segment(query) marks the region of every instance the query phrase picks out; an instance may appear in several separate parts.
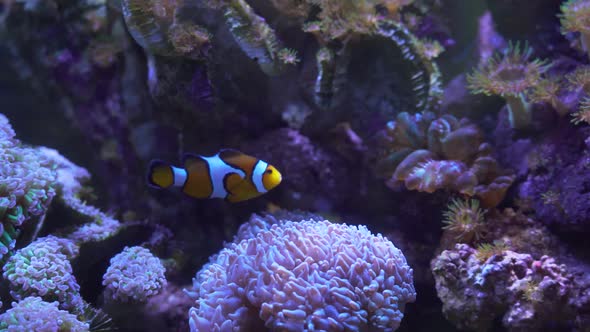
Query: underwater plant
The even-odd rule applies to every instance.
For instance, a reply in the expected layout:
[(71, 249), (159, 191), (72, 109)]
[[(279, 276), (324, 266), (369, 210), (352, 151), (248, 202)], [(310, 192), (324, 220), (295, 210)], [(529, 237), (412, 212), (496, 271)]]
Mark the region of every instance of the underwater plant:
[(482, 211), (479, 206), (479, 201), (475, 199), (469, 199), (465, 200), (453, 199), (448, 206), (448, 210), (443, 213), (444, 218), (443, 223), (446, 225), (442, 228), (448, 230), (455, 234), (458, 241), (469, 243), (474, 240), (478, 240), (481, 236), (482, 229), (484, 221), (484, 217), (485, 211)]
[(563, 3), (560, 8), (562, 13), (558, 17), (560, 18), (561, 26), (561, 30), (563, 34), (574, 32), (578, 32), (580, 35), (580, 43), (583, 51), (590, 55), (590, 25), (587, 24), (590, 19), (590, 1), (586, 0), (568, 0)]
[(408, 189), (432, 193), (437, 190), (448, 189), (471, 197), (476, 196), (484, 207), (494, 207), (500, 203), (514, 178), (509, 172), (502, 170), (492, 155), (491, 146), (483, 141), (483, 136), (479, 128), (467, 119), (458, 119), (451, 115), (437, 116), (429, 112), (413, 115), (403, 112), (398, 114), (396, 120), (388, 123), (388, 127), (382, 135), (381, 152), (376, 168), (378, 174), (388, 178), (387, 185), (394, 188), (399, 182), (403, 182)]
[[(207, 331), (219, 329), (247, 329), (258, 330), (263, 328), (287, 330), (352, 330), (393, 331), (400, 325), (406, 303), (414, 301), (416, 296), (412, 279), (412, 270), (407, 264), (403, 254), (391, 242), (380, 235), (375, 236), (364, 226), (353, 226), (313, 220), (279, 220), (273, 225), (257, 222), (254, 218), (256, 236), (235, 241), (211, 258), (211, 262), (203, 267), (193, 279), (193, 289), (188, 292), (195, 298), (195, 305), (189, 312), (191, 331)], [(251, 230), (238, 232), (244, 235), (254, 230), (247, 224), (241, 226)]]
[(531, 106), (526, 99), (526, 92), (536, 84), (541, 79), (541, 74), (548, 69), (547, 61), (538, 59), (531, 59), (533, 51), (526, 42), (522, 47), (519, 42), (510, 44), (503, 52), (497, 53), (486, 62), (482, 63), (472, 73), (467, 76), (468, 86), (472, 93), (479, 94), (484, 94), (489, 96), (496, 95), (503, 97), (506, 101), (509, 114), (509, 120), (512, 127), (516, 129), (522, 129), (530, 126), (532, 119)]

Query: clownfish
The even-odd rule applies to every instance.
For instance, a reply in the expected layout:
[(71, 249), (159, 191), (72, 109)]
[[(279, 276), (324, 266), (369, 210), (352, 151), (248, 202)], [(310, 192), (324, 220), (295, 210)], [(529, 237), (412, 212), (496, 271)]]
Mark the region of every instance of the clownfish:
[(163, 189), (171, 187), (180, 187), (183, 192), (192, 197), (201, 199), (210, 198), (222, 198), (230, 202), (239, 202), (257, 197), (278, 186), (282, 180), (282, 175), (275, 167), (264, 161), (231, 149), (224, 149), (215, 155), (208, 157), (188, 153), (183, 155), (182, 160), (183, 167), (176, 167), (160, 160), (152, 160), (149, 165), (147, 175), (148, 184), (152, 187), (158, 189)]

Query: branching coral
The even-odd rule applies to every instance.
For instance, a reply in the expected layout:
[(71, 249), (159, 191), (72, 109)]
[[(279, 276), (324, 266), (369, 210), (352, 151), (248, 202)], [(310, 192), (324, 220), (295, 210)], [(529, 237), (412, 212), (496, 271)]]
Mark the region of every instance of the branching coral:
[(534, 86), (539, 80), (542, 74), (547, 68), (547, 62), (542, 60), (536, 59), (531, 60), (533, 53), (532, 49), (526, 44), (521, 47), (519, 43), (513, 44), (512, 42), (507, 49), (501, 54), (496, 54), (486, 62), (480, 65), (472, 74), (467, 77), (469, 87), (473, 93), (489, 95), (498, 95), (504, 98), (507, 102), (510, 122), (513, 128), (520, 129), (528, 127), (532, 122), (531, 108), (525, 97), (526, 91)]
[(135, 247), (127, 247), (120, 253), (113, 257), (110, 261), (110, 265), (103, 277), (103, 282), (107, 299), (122, 302), (145, 302), (148, 298), (157, 294), (166, 284), (166, 280), (164, 275), (165, 269), (159, 259), (152, 254), (149, 250), (142, 247), (137, 246)]
[(194, 280), (193, 295), (196, 299), (195, 306), (189, 312), (191, 331), (229, 330), (234, 329), (262, 330), (264, 326), (273, 330), (299, 331), (304, 330), (352, 330), (393, 331), (399, 326), (406, 303), (414, 301), (416, 296), (412, 282), (412, 269), (408, 266), (402, 253), (390, 242), (380, 235), (374, 236), (363, 226), (358, 227), (331, 223), (327, 221), (304, 221), (298, 222), (282, 220), (266, 229), (257, 231), (255, 237), (231, 243), (198, 272)]
[(3, 267), (3, 277), (8, 283), (10, 293), (15, 299), (20, 300), (30, 296), (38, 296), (47, 301), (58, 301), (63, 309), (75, 310), (81, 308), (83, 303), (79, 293), (79, 286), (72, 272), (72, 268), (69, 260), (78, 255), (78, 248), (72, 241), (51, 236), (37, 239), (37, 240), (16, 252)]
[(30, 296), (18, 302), (13, 302), (13, 308), (0, 315), (0, 330), (8, 332), (36, 331), (43, 332), (60, 332), (64, 331), (73, 332), (84, 332), (89, 331), (89, 325), (81, 321), (74, 315), (58, 308), (58, 302), (46, 302), (38, 297)]
[(40, 224), (51, 201), (55, 195), (56, 175), (53, 163), (42, 155), (36, 149), (24, 147), (14, 138), (15, 134), (5, 116), (0, 113), (0, 261), (10, 250), (14, 249), (19, 228), (36, 223)]
[(449, 189), (465, 195), (478, 197), (484, 207), (493, 207), (501, 202), (514, 177), (502, 169), (492, 155), (490, 145), (483, 142), (483, 135), (477, 127), (466, 119), (459, 120), (449, 114), (438, 118), (431, 112), (411, 115), (404, 112), (398, 115), (396, 120), (389, 123), (383, 137), (384, 155), (377, 164), (377, 171), (381, 176), (389, 177), (388, 185), (394, 187), (401, 181), (408, 189), (429, 192), (444, 189)]
[(562, 28), (562, 33), (579, 32), (580, 34), (581, 46), (586, 53), (590, 54), (590, 26), (588, 23), (590, 20), (590, 1), (586, 0), (568, 0), (561, 5), (562, 14), (559, 15)]
[(455, 234), (457, 240), (468, 243), (475, 239), (476, 240), (480, 238), (483, 225), (485, 212), (479, 208), (479, 201), (474, 199), (468, 200), (461, 200), (455, 199), (448, 205), (448, 210), (443, 213), (444, 218), (443, 223), (447, 224), (442, 228), (447, 229)]

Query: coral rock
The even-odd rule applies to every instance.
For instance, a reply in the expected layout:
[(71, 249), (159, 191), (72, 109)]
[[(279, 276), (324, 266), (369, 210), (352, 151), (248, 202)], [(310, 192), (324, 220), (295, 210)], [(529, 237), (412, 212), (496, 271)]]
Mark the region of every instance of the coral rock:
[(465, 244), (457, 244), (454, 249), (444, 251), (430, 263), (435, 278), (438, 295), (443, 303), (443, 312), (447, 318), (459, 328), (482, 331), (489, 330), (496, 318), (501, 317), (503, 325), (510, 331), (538, 330), (552, 326), (552, 324), (570, 321), (575, 317), (573, 307), (568, 303), (574, 295), (574, 285), (571, 276), (564, 265), (558, 265), (552, 257), (544, 256), (537, 260), (527, 254), (521, 254), (507, 250), (503, 250), (482, 261), (477, 258), (477, 251)]

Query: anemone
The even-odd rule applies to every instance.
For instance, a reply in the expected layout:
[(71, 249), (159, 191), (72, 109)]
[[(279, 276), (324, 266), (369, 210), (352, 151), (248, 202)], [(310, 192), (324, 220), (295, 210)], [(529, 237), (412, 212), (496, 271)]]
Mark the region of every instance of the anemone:
[(481, 210), (479, 201), (475, 199), (465, 200), (453, 199), (448, 206), (448, 210), (443, 213), (444, 218), (443, 223), (446, 224), (443, 228), (457, 234), (456, 239), (460, 241), (468, 243), (475, 239), (476, 240), (480, 238), (484, 221), (485, 212)]
[(475, 253), (475, 257), (481, 262), (485, 262), (486, 261), (493, 256), (497, 255), (501, 255), (504, 251), (509, 250), (507, 246), (504, 242), (500, 241), (495, 241), (492, 243), (486, 243), (480, 244), (477, 248)]
[(530, 124), (532, 119), (531, 112), (531, 107), (525, 98), (525, 92), (536, 84), (539, 80), (542, 74), (548, 67), (546, 61), (538, 59), (531, 60), (532, 50), (526, 43), (521, 47), (519, 43), (513, 43), (511, 42), (506, 50), (501, 54), (496, 54), (485, 63), (481, 64), (473, 73), (467, 76), (468, 86), (472, 93), (489, 95), (498, 95), (504, 98), (507, 102), (510, 122), (513, 128), (518, 129), (527, 128)]
[(568, 88), (572, 90), (576, 90), (581, 88), (584, 92), (586, 94), (590, 95), (590, 65), (585, 65), (583, 66), (579, 66), (574, 70), (566, 75), (565, 77), (568, 84)]
[(559, 96), (563, 83), (561, 79), (557, 77), (547, 77), (542, 79), (535, 85), (527, 96), (532, 102), (541, 103), (547, 103), (551, 105), (561, 117), (568, 113), (568, 109), (566, 105), (562, 102)]
[(563, 34), (574, 32), (580, 32), (580, 40), (583, 50), (588, 53), (590, 45), (590, 1), (586, 0), (569, 0), (561, 5), (561, 10), (562, 14), (558, 15), (561, 25), (561, 30)]
[(572, 114), (572, 117), (571, 122), (575, 124), (579, 124), (585, 122), (586, 124), (590, 124), (590, 98), (584, 98), (580, 104), (578, 110)]

